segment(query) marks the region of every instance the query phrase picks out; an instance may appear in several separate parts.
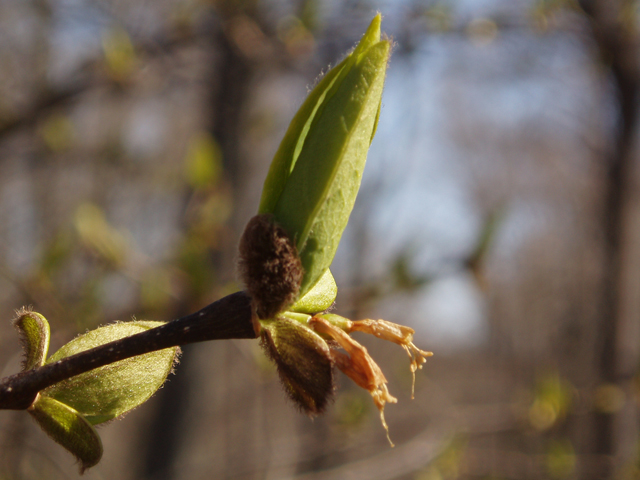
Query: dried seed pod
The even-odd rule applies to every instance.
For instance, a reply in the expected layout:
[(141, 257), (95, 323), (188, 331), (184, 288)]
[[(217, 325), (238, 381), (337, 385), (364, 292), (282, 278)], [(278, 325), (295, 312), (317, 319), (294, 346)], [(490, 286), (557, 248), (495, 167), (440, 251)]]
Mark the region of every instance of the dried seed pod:
[(248, 292), (252, 297), (256, 307), (256, 311), (260, 319), (270, 319), (297, 300), (304, 272), (294, 244), (285, 231), (273, 221), (272, 215), (263, 214), (254, 216), (248, 223), (241, 238), (239, 246), (239, 267), (240, 275)]

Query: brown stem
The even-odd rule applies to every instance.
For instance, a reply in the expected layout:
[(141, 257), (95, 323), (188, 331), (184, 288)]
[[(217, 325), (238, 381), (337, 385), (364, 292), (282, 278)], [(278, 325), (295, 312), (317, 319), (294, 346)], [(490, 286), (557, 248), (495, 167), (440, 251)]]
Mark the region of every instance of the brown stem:
[(149, 330), (87, 350), (53, 363), (4, 378), (0, 382), (0, 409), (11, 409), (16, 410), (27, 409), (36, 398), (38, 392), (56, 383), (85, 372), (131, 357), (171, 347), (218, 339), (241, 339), (258, 338), (258, 329), (252, 313), (251, 298), (244, 292), (238, 292), (221, 299), (194, 313)]

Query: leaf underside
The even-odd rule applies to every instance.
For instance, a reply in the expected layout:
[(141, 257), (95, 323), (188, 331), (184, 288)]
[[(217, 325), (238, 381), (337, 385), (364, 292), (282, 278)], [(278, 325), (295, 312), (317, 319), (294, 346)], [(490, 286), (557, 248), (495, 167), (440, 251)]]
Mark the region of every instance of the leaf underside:
[[(70, 406), (79, 412), (93, 425), (99, 424), (117, 417), (138, 406), (151, 397), (162, 385), (171, 371), (179, 349), (174, 347), (122, 360), (76, 376), (45, 389), (43, 394)], [(46, 363), (52, 363), (70, 355), (162, 325), (162, 322), (144, 321), (136, 321), (111, 324), (89, 332), (69, 342), (48, 359)]]
[(337, 286), (334, 277), (328, 268), (311, 290), (310, 290), (293, 305), (289, 309), (289, 311), (310, 314), (315, 314), (329, 309), (333, 304), (337, 296)]
[(390, 44), (383, 41), (371, 47), (336, 86), (337, 90), (321, 107), (321, 111), (317, 113), (296, 164), (274, 209), (274, 215), (278, 222), (294, 237), (305, 273), (299, 293), (303, 295), (311, 289), (331, 264), (343, 231), (348, 221), (359, 188), (380, 102)]
[(44, 431), (55, 441), (75, 456), (79, 460), (81, 473), (95, 465), (100, 461), (103, 451), (101, 440), (94, 427), (78, 412), (72, 408), (54, 399), (41, 395), (28, 411)]

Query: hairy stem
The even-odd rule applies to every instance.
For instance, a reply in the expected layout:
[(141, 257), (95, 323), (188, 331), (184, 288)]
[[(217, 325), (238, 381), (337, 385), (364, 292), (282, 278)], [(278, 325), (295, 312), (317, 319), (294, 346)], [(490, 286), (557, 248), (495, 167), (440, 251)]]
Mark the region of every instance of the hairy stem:
[(238, 292), (221, 299), (194, 313), (167, 323), (161, 326), (112, 342), (108, 343), (49, 364), (7, 377), (0, 381), (0, 409), (20, 410), (29, 408), (40, 391), (54, 384), (79, 374), (128, 358), (167, 348), (199, 342), (220, 339), (233, 339), (258, 338), (258, 328), (252, 314), (251, 298), (244, 292)]

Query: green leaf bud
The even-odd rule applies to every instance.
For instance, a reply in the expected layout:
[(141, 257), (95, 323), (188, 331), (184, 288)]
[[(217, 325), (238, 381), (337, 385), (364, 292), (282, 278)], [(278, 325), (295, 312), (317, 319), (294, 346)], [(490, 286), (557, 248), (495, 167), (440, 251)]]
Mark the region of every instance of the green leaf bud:
[(337, 296), (337, 286), (334, 277), (328, 268), (322, 276), (310, 291), (309, 291), (293, 305), (289, 309), (290, 312), (297, 312), (310, 314), (312, 315), (329, 309), (333, 304)]
[(377, 124), (387, 63), (390, 51), (390, 41), (380, 39), (380, 14), (374, 18), (359, 44), (350, 55), (326, 75), (310, 94), (294, 118), (275, 157), (264, 186), (259, 212), (273, 214), (275, 221), (283, 227), (295, 244), (305, 272), (299, 294), (303, 296), (318, 282), (330, 265), (354, 204), (359, 187), (368, 149)]
[[(174, 347), (122, 360), (67, 379), (43, 390), (41, 394), (59, 401), (75, 409), (94, 425), (113, 419), (140, 405), (151, 397), (162, 385), (171, 371), (179, 350)], [(66, 344), (47, 360), (48, 365), (71, 355), (162, 325), (162, 322), (146, 321), (132, 321), (112, 324), (90, 331)]]
[(94, 427), (76, 410), (52, 398), (40, 395), (28, 411), (44, 431), (55, 441), (76, 457), (80, 463), (80, 473), (82, 474), (85, 470), (94, 466), (100, 461), (103, 451), (101, 440)]
[(23, 372), (43, 365), (48, 351), (50, 338), (50, 327), (45, 317), (38, 313), (23, 308), (17, 311), (17, 316), (14, 320), (14, 326), (18, 331), (24, 352)]

